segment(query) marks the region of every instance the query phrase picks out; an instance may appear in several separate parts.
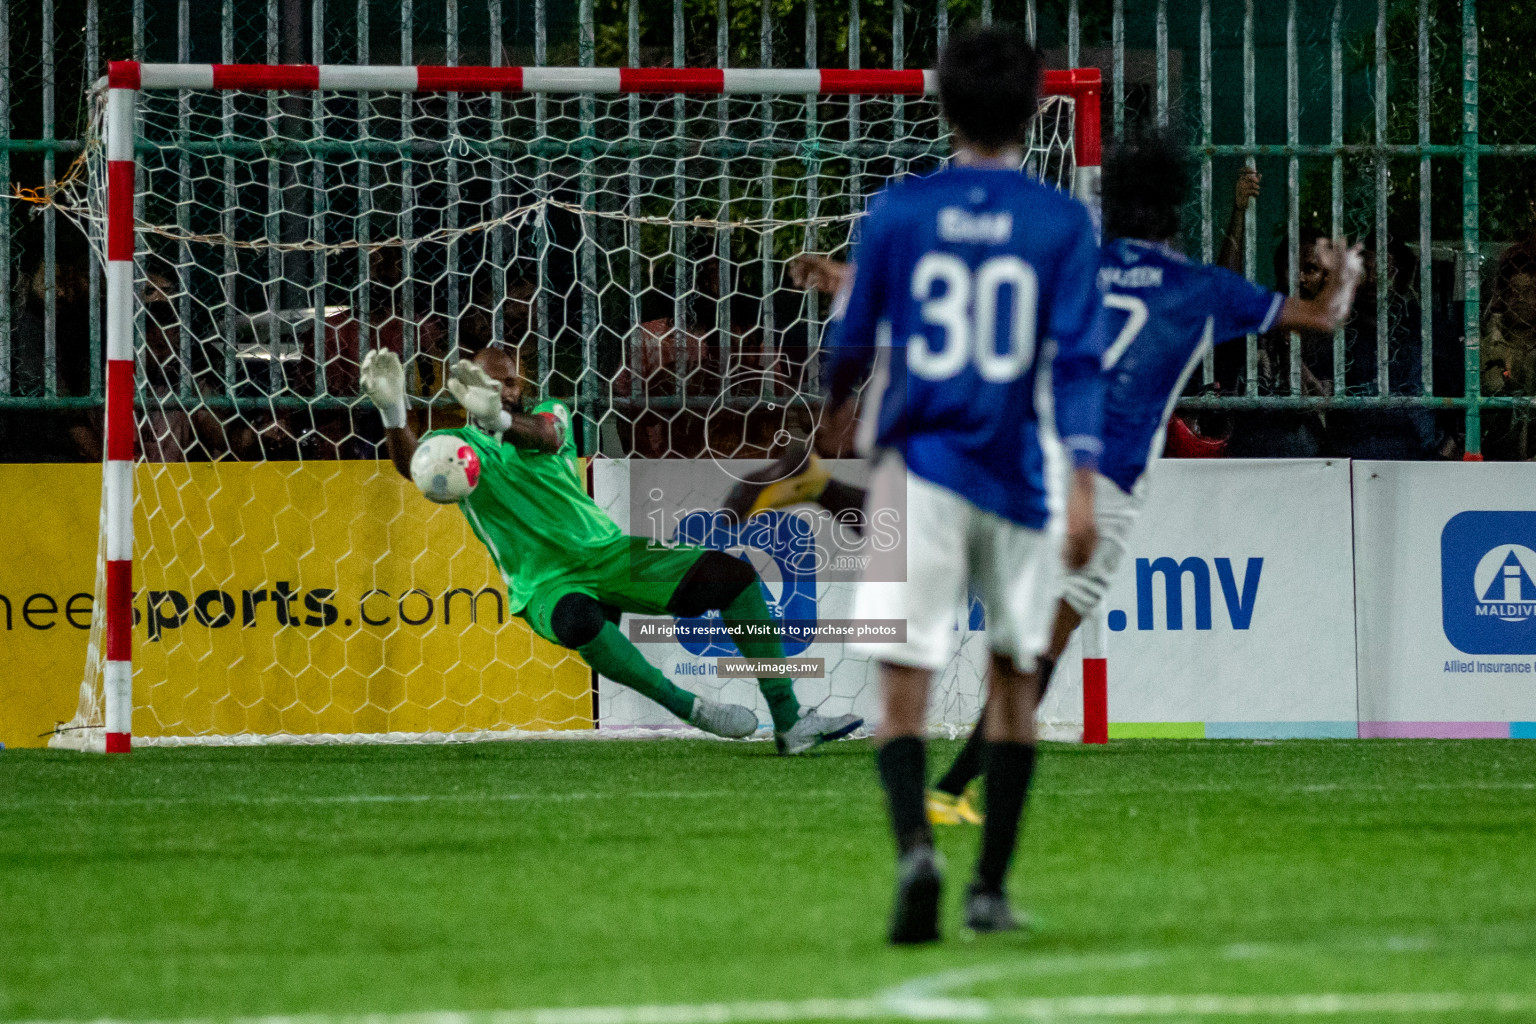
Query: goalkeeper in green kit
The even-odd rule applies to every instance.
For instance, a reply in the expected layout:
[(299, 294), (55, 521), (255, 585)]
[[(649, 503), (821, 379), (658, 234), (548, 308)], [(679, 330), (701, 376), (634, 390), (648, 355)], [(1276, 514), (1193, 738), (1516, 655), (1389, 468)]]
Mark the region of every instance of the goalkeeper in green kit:
[[(646, 659), (618, 627), (621, 612), (692, 617), (718, 609), (744, 657), (783, 658), (783, 647), (774, 630), (750, 632), (744, 626), (772, 623), (758, 574), (746, 561), (718, 551), (689, 546), (664, 547), (623, 533), (586, 493), (579, 478), (568, 408), (552, 399), (523, 412), (524, 384), (514, 352), (490, 347), (454, 366), (448, 387), (467, 412), (468, 425), (444, 432), (472, 446), (482, 469), (477, 487), (458, 504), (476, 535), (487, 548), (507, 584), (509, 607), (544, 639), (578, 652), (593, 669), (657, 702), (685, 722), (721, 737), (740, 738), (754, 734), (759, 722), (750, 708), (712, 701), (679, 688)], [(363, 388), (383, 419), (388, 453), (397, 471), (408, 480), (417, 441), (405, 418), (405, 372), (396, 354), (377, 348), (361, 364)], [(771, 711), (778, 751), (792, 755), (850, 734), (863, 723), (858, 716), (829, 717), (800, 709), (789, 677), (764, 677), (758, 683)]]

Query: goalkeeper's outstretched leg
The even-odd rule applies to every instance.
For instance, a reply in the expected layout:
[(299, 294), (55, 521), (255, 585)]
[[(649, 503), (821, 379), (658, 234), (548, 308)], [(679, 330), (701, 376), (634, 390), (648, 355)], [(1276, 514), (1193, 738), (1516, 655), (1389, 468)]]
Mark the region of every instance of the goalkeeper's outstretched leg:
[[(719, 551), (690, 546), (658, 547), (643, 538), (626, 536), (592, 558), (587, 566), (569, 572), (532, 596), (524, 615), (538, 634), (580, 653), (596, 671), (649, 697), (690, 722), (699, 699), (679, 688), (649, 663), (617, 626), (619, 612), (692, 618), (718, 610), (743, 657), (782, 660), (784, 651), (765, 600), (761, 580), (749, 563)], [(762, 676), (758, 683), (772, 717), (779, 752), (794, 755), (849, 734), (863, 724), (859, 716), (828, 717), (801, 708), (788, 676)]]
[[(765, 601), (760, 576), (746, 561), (715, 551), (705, 551), (683, 579), (667, 609), (679, 617), (694, 617), (708, 610), (719, 610), (742, 656), (750, 658), (783, 659), (783, 642), (773, 629), (763, 631), (762, 626), (772, 626), (773, 619)], [(822, 744), (846, 737), (863, 725), (863, 719), (858, 715), (826, 716), (815, 710), (803, 711), (795, 697), (792, 682), (788, 677), (761, 677), (758, 684), (772, 712), (776, 746), (780, 754), (791, 755), (802, 753)]]
[(727, 738), (742, 738), (752, 735), (759, 725), (756, 715), (744, 706), (714, 702), (679, 687), (648, 661), (618, 627), (622, 609), (582, 592), (572, 591), (562, 595), (555, 601), (550, 618), (550, 630), (559, 644), (580, 654), (588, 665), (603, 675), (630, 688), (661, 705), (679, 718), (707, 732)]

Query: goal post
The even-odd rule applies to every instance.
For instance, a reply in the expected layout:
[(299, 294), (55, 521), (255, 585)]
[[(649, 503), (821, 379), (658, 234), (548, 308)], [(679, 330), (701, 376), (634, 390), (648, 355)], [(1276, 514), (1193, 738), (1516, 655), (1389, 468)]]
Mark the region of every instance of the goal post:
[(107, 198), (105, 279), (107, 308), (106, 327), (107, 364), (102, 501), (104, 580), (104, 657), (99, 658), (102, 675), (104, 746), (107, 753), (128, 752), (132, 744), (132, 579), (134, 498), (135, 422), (134, 288), (135, 254), (135, 169), (134, 134), (135, 88), (124, 82), (117, 64), (109, 77), (105, 123)]
[[(357, 383), (357, 364), (372, 347), (392, 347), (412, 366), (411, 411), (421, 427), (452, 422), (441, 368), (482, 343), (517, 346), (534, 389), (572, 402), (584, 455), (697, 458), (706, 454), (694, 425), (718, 405), (723, 381), (749, 369), (787, 387), (814, 387), (813, 361), (827, 304), (791, 295), (782, 268), (795, 252), (846, 253), (865, 200), (886, 178), (933, 168), (948, 154), (933, 71), (624, 68), (175, 65), (113, 62), (86, 157), (89, 176), (64, 190), (60, 206), (83, 224), (106, 268), (106, 411), (97, 619), (78, 715), (54, 737), (59, 745), (127, 752), (135, 740), (162, 742), (449, 738), (592, 724), (575, 657), (534, 639), (462, 633), (498, 580), (462, 529), (446, 546), (447, 576), (388, 545), (418, 542), (450, 520), (399, 511), (398, 482), (377, 466), (379, 431)], [(1099, 158), (1099, 71), (1046, 71), (1042, 107), (1026, 160), (1041, 178), (1096, 202)], [(349, 564), (301, 587), (282, 580), (329, 558)], [(494, 661), (500, 690), (488, 696), (476, 658)], [(135, 683), (135, 644), (156, 655)], [(736, 453), (755, 454), (743, 426)], [(536, 693), (505, 678), (538, 678)]]

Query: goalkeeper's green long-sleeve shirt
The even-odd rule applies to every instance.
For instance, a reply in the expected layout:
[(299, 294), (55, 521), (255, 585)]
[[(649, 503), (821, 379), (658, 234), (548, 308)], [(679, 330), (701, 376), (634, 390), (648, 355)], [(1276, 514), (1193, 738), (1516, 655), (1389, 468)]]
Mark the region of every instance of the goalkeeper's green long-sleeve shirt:
[(553, 398), (537, 405), (531, 412), (552, 414), (565, 428), (565, 440), (558, 452), (550, 453), (519, 449), (472, 425), (429, 433), (455, 436), (474, 448), (482, 468), (476, 489), (458, 505), (478, 537), (485, 544), (507, 584), (509, 611), (521, 612), (540, 585), (596, 558), (607, 546), (623, 538), (622, 530), (589, 497), (581, 480), (568, 407)]

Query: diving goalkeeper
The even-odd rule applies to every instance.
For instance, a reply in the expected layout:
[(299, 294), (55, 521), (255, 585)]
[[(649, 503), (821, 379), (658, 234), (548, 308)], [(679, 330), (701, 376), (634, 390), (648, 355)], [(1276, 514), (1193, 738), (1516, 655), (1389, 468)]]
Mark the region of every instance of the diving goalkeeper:
[[(679, 718), (707, 732), (734, 739), (749, 736), (759, 727), (755, 712), (743, 706), (715, 702), (679, 688), (645, 658), (617, 626), (622, 612), (691, 617), (719, 609), (743, 657), (783, 658), (782, 644), (770, 627), (764, 634), (745, 627), (772, 622), (757, 572), (745, 561), (718, 551), (689, 546), (662, 547), (622, 532), (585, 492), (578, 475), (568, 408), (552, 399), (523, 412), (524, 383), (515, 353), (490, 347), (454, 366), (448, 388), (467, 411), (468, 425), (444, 432), (472, 446), (481, 462), (481, 475), (475, 490), (458, 505), (507, 582), (509, 607), (543, 638), (579, 653), (593, 669), (657, 702)], [(388, 453), (397, 471), (408, 479), (417, 441), (406, 420), (404, 371), (397, 355), (378, 348), (366, 357), (360, 374), (364, 390), (383, 418)], [(771, 712), (778, 751), (793, 755), (847, 735), (863, 723), (858, 716), (829, 717), (801, 710), (788, 677), (763, 677), (758, 684)]]

